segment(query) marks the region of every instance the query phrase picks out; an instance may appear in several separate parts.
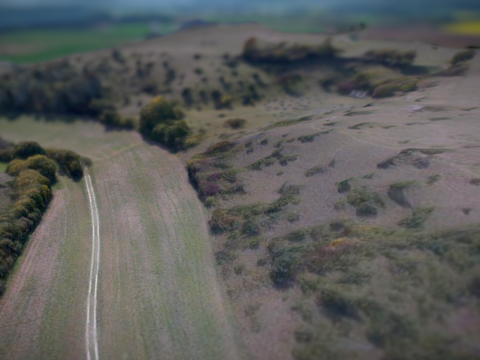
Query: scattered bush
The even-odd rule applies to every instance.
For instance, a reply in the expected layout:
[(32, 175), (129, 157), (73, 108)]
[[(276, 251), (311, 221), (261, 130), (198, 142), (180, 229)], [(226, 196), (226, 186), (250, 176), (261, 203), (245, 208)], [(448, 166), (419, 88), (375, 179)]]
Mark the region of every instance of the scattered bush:
[(212, 214), (209, 224), (211, 229), (214, 233), (221, 233), (227, 231), (231, 231), (239, 227), (239, 223), (241, 219), (239, 216), (235, 216), (230, 213), (226, 210), (215, 210)]
[(233, 99), (231, 95), (226, 94), (222, 94), (219, 90), (215, 90), (211, 92), (211, 97), (213, 101), (215, 108), (216, 109), (220, 109), (231, 108), (232, 103)]
[(291, 62), (309, 58), (317, 58), (332, 57), (340, 51), (331, 45), (331, 39), (327, 38), (322, 44), (316, 45), (290, 44), (283, 42), (269, 42), (252, 37), (246, 41), (243, 51), (243, 57), (249, 61), (276, 62)]
[(414, 50), (402, 52), (398, 50), (392, 49), (384, 49), (382, 50), (373, 50), (367, 51), (364, 55), (366, 59), (383, 64), (389, 66), (406, 66), (412, 64), (416, 56), (416, 51)]
[(349, 178), (342, 181), (337, 184), (337, 192), (340, 193), (344, 193), (350, 191), (351, 187), (350, 181), (354, 178)]
[(315, 138), (321, 134), (321, 132), (318, 132), (313, 134), (300, 136), (296, 139), (302, 143), (315, 141), (314, 140)]
[(381, 98), (393, 96), (397, 93), (403, 93), (415, 90), (418, 80), (413, 78), (404, 77), (399, 79), (390, 80), (386, 82), (375, 87), (373, 91), (372, 97), (377, 98)]
[(428, 219), (434, 210), (434, 207), (417, 207), (412, 211), (411, 215), (404, 218), (398, 222), (398, 225), (406, 228), (415, 229), (422, 229), (423, 225)]
[(473, 59), (473, 58), (475, 55), (475, 50), (473, 49), (466, 49), (455, 54), (450, 61), (451, 64), (453, 65), (457, 65), (458, 63), (467, 61)]
[(357, 215), (362, 216), (373, 216), (378, 214), (377, 206), (384, 207), (384, 202), (381, 198), (376, 192), (372, 191), (365, 187), (350, 190), (347, 196), (347, 202), (351, 205), (355, 207), (357, 211)]
[(206, 154), (210, 154), (209, 155), (217, 153), (223, 153), (228, 151), (232, 149), (235, 145), (235, 143), (228, 141), (224, 140), (226, 141), (221, 141), (213, 144), (208, 147), (206, 151)]
[(292, 162), (298, 159), (298, 155), (292, 154), (288, 155), (286, 155), (282, 157), (279, 159), (279, 163), (281, 166), (285, 166), (288, 165), (289, 162)]

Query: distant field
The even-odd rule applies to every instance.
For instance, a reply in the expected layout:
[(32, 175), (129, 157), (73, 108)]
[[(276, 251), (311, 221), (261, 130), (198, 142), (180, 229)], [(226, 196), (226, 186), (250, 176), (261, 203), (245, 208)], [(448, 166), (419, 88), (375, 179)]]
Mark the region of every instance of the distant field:
[(7, 163), (0, 162), (0, 172), (5, 172), (7, 165)]
[[(150, 31), (150, 24), (147, 22), (123, 24), (114, 24), (99, 28), (75, 29), (33, 29), (8, 32), (0, 35), (0, 61), (6, 61), (21, 64), (45, 61), (78, 53), (91, 51), (121, 45), (132, 41), (144, 39)], [(159, 30), (161, 34), (168, 33), (174, 30), (178, 26), (173, 23), (165, 23), (159, 25)]]
[(444, 27), (444, 30), (450, 33), (456, 34), (467, 35), (480, 35), (480, 21), (476, 20), (478, 21), (468, 21), (456, 22), (449, 24)]
[[(84, 52), (93, 51), (104, 48), (122, 45), (129, 42), (144, 39), (150, 31), (150, 24), (145, 22), (126, 24), (113, 24), (98, 28), (58, 29), (32, 29), (8, 32), (0, 35), (0, 61), (6, 61), (19, 64), (25, 64), (45, 61)], [(258, 22), (264, 26), (282, 32), (311, 33), (326, 32), (326, 28), (323, 21), (316, 16), (300, 16), (296, 17), (274, 16), (265, 16), (233, 15), (218, 15), (206, 16), (203, 20), (225, 23)], [(159, 24), (159, 30), (161, 34), (171, 33), (179, 27), (178, 23), (174, 22)]]
[(268, 16), (240, 14), (229, 14), (225, 15), (213, 15), (206, 18), (206, 20), (219, 22), (220, 23), (232, 23), (253, 22), (257, 22), (268, 28), (278, 31), (284, 32), (303, 33), (312, 33), (325, 32), (327, 29), (324, 22), (317, 16), (291, 16), (287, 17), (283, 16)]

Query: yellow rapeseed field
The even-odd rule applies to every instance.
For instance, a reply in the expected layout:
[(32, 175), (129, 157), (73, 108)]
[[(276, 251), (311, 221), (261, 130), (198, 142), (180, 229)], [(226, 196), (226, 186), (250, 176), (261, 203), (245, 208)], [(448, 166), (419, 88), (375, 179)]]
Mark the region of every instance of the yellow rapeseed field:
[(478, 21), (464, 21), (451, 23), (447, 25), (443, 28), (446, 32), (455, 34), (468, 35), (480, 35), (480, 20), (476, 20)]

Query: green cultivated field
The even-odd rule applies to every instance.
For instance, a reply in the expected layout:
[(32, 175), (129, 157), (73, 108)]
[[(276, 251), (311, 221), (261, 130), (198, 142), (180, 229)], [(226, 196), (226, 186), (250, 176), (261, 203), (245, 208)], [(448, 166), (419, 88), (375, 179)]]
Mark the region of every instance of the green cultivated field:
[[(111, 24), (101, 28), (71, 29), (50, 29), (40, 30), (36, 29), (8, 32), (0, 35), (0, 61), (6, 61), (21, 64), (39, 62), (45, 61), (78, 53), (87, 52), (120, 45), (133, 41), (144, 39), (148, 34), (150, 30), (150, 24), (147, 22), (124, 24)], [(178, 26), (173, 23), (160, 23), (159, 30), (161, 34), (167, 33), (172, 31)]]

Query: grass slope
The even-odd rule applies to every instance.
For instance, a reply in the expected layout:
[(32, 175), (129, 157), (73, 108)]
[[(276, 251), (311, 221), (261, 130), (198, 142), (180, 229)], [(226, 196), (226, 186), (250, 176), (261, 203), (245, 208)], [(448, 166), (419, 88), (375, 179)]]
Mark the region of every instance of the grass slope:
[[(95, 160), (91, 172), (99, 203), (102, 255), (100, 266), (98, 316), (100, 356), (108, 358), (151, 358), (159, 354), (167, 358), (184, 358), (233, 359), (242, 357), (229, 311), (223, 302), (222, 290), (217, 282), (204, 213), (178, 159), (162, 150), (140, 142), (140, 137), (136, 132), (115, 131), (105, 132), (102, 126), (94, 123), (78, 121), (67, 124), (59, 122), (36, 122), (26, 117), (14, 122), (1, 121), (5, 136), (14, 140), (26, 136), (25, 127), (31, 126), (28, 139), (40, 141), (47, 146), (61, 146), (66, 144)], [(87, 194), (83, 181), (77, 184), (62, 180), (56, 187), (50, 208), (41, 224), (37, 229), (10, 279), (9, 287), (0, 304), (0, 352), (10, 359), (70, 358), (73, 353), (84, 359), (86, 306), (91, 244), (91, 228)]]

